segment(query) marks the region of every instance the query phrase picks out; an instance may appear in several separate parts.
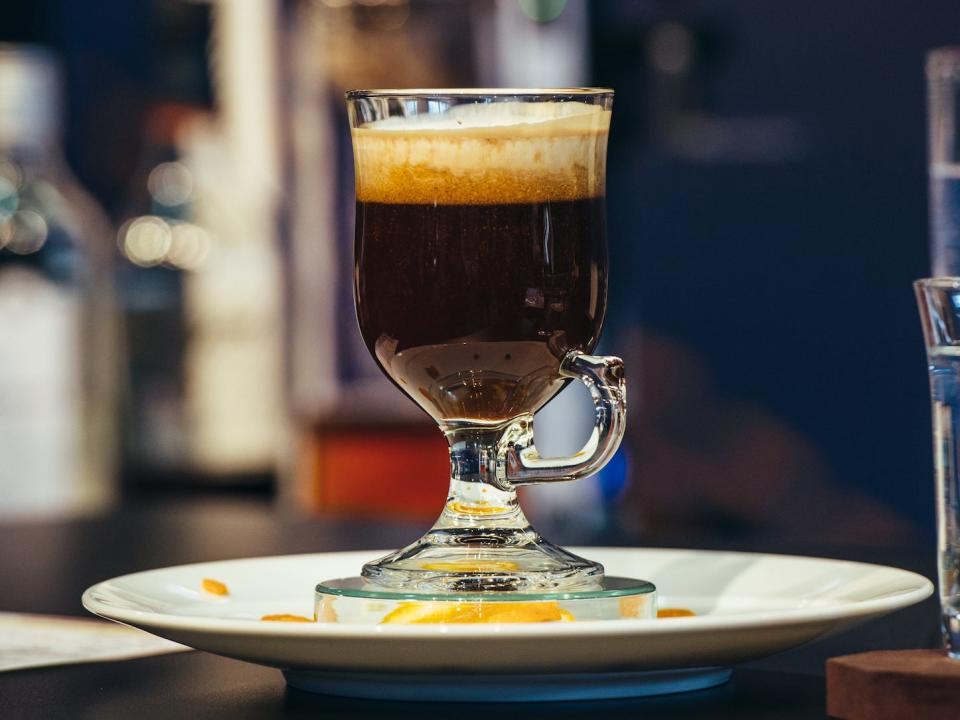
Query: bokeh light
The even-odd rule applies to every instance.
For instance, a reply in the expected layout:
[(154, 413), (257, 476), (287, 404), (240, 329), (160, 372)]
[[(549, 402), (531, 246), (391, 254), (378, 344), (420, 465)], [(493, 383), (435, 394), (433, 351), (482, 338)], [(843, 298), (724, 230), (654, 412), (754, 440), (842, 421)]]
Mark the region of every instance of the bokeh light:
[(166, 262), (186, 270), (192, 270), (198, 268), (206, 258), (209, 252), (211, 243), (210, 234), (206, 229), (192, 223), (184, 222), (175, 224), (172, 228), (172, 241), (165, 258)]
[(4, 175), (0, 173), (0, 221), (4, 221), (10, 218), (16, 211), (19, 204), (19, 197), (16, 186), (12, 180)]
[(20, 210), (0, 225), (0, 245), (12, 252), (21, 255), (31, 254), (39, 250), (47, 240), (48, 234), (48, 227), (44, 218), (37, 212), (30, 210)]
[(185, 165), (179, 162), (166, 162), (158, 165), (150, 172), (147, 182), (148, 190), (155, 201), (170, 208), (187, 202), (192, 194), (194, 185), (192, 173)]
[(130, 221), (121, 228), (119, 236), (119, 244), (124, 254), (131, 262), (142, 267), (150, 267), (160, 264), (166, 256), (172, 244), (172, 232), (170, 227), (164, 219), (154, 216), (141, 216)]
[(197, 270), (208, 257), (212, 244), (212, 237), (209, 231), (193, 223), (167, 220), (161, 217), (148, 215), (135, 218), (127, 222), (118, 233), (118, 244), (124, 256), (137, 266), (148, 267), (167, 265), (186, 270)]

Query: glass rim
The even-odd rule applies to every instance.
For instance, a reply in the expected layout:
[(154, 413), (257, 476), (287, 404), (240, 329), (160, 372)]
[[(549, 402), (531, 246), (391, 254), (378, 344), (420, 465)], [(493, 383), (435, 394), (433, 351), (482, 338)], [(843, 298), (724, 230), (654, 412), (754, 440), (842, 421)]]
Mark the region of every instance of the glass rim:
[(948, 289), (960, 289), (960, 277), (944, 277), (921, 278), (914, 281), (913, 284), (915, 288)]
[(355, 89), (347, 91), (345, 95), (347, 100), (370, 98), (440, 98), (451, 97), (474, 98), (495, 98), (540, 97), (547, 99), (557, 97), (593, 97), (614, 96), (614, 89), (605, 87), (578, 87), (538, 88), (437, 88)]

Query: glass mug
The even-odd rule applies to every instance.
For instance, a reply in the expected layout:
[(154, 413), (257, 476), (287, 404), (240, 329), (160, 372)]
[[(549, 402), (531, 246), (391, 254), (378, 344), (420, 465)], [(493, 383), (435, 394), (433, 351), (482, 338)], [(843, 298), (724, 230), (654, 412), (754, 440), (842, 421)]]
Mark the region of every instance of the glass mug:
[[(347, 93), (356, 173), (355, 301), (362, 338), (384, 374), (438, 423), (450, 445), (451, 481), (448, 499), (435, 526), (415, 543), (363, 567), (363, 578), (382, 587), (445, 591), (541, 591), (588, 588), (603, 580), (603, 567), (548, 543), (529, 525), (517, 501), (516, 488), (525, 484), (582, 478), (599, 470), (615, 452), (625, 431), (625, 384), (621, 359), (590, 355), (599, 340), (606, 307), (608, 262), (605, 229), (605, 163), (613, 93), (605, 89), (578, 88), (554, 90), (372, 90)], [(596, 425), (584, 449), (570, 457), (542, 458), (533, 443), (533, 415), (572, 380), (581, 380), (591, 393), (596, 407)]]

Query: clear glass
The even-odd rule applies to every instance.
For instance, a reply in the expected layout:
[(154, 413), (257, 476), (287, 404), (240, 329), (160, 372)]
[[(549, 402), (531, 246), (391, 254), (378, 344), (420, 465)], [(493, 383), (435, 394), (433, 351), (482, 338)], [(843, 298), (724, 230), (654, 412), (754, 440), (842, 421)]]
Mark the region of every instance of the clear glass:
[[(552, 90), (380, 90), (347, 93), (356, 171), (355, 299), (362, 337), (383, 373), (438, 423), (450, 446), (451, 486), (442, 514), (431, 530), (418, 541), (363, 568), (363, 578), (379, 587), (432, 592), (540, 592), (601, 587), (604, 568), (545, 541), (529, 524), (517, 501), (517, 485), (582, 478), (600, 469), (616, 451), (625, 429), (625, 384), (621, 359), (590, 355), (599, 340), (606, 306), (607, 274), (604, 191), (607, 141), (613, 93), (605, 89), (576, 88)], [(585, 384), (595, 400), (596, 428), (583, 449), (572, 457), (542, 458), (533, 444), (533, 414), (574, 378)]]
[(919, 306), (927, 352), (932, 408), (938, 550), (938, 575), (941, 606), (941, 619), (944, 645), (950, 657), (960, 660), (960, 476), (958, 472), (958, 454), (960, 450), (960, 278), (937, 278), (917, 281), (914, 285)]

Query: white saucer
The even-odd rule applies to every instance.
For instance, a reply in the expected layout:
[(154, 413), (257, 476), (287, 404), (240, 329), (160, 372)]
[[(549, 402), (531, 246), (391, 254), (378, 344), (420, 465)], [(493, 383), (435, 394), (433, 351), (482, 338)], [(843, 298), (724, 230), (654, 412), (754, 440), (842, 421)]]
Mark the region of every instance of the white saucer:
[[(698, 616), (655, 620), (619, 620), (489, 625), (356, 625), (262, 622), (260, 616), (279, 613), (313, 616), (314, 587), (319, 580), (355, 574), (362, 563), (384, 553), (360, 552), (267, 557), (179, 566), (122, 576), (90, 587), (83, 595), (83, 605), (93, 613), (208, 652), (284, 669), (291, 685), (316, 692), (383, 699), (490, 700), (501, 701), (627, 697), (688, 690), (719, 684), (728, 677), (723, 667), (782, 651), (923, 600), (934, 591), (930, 581), (919, 575), (890, 567), (816, 558), (708, 551), (580, 548), (577, 553), (602, 562), (609, 574), (649, 579), (659, 587), (661, 607), (692, 608)], [(229, 595), (212, 596), (200, 588), (205, 577), (226, 583)]]

